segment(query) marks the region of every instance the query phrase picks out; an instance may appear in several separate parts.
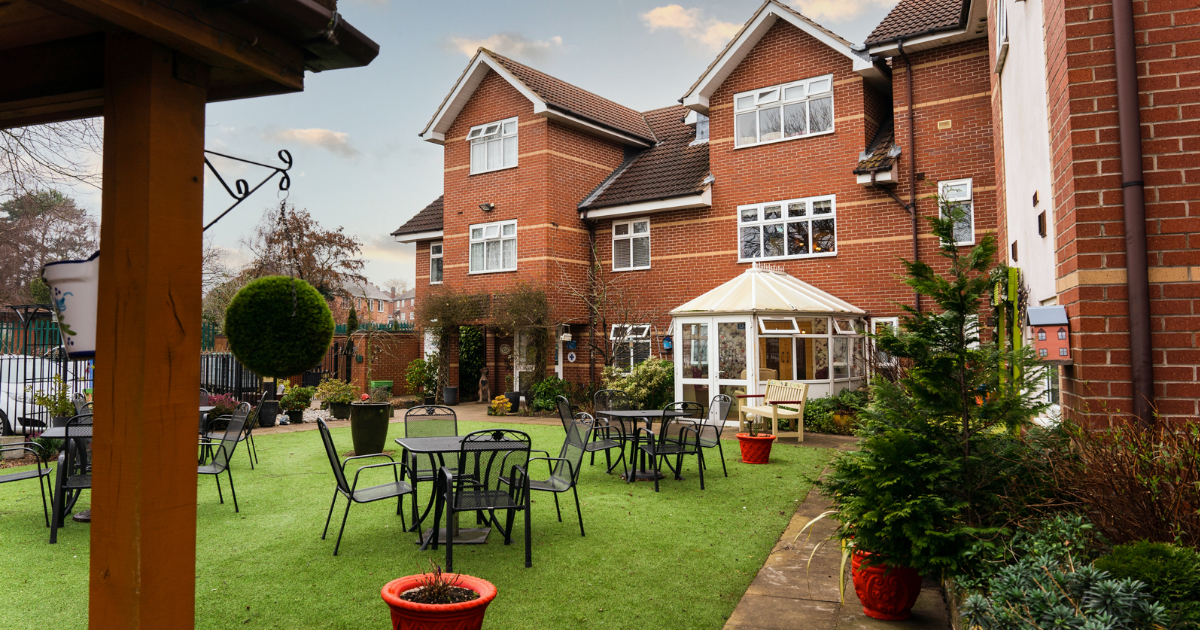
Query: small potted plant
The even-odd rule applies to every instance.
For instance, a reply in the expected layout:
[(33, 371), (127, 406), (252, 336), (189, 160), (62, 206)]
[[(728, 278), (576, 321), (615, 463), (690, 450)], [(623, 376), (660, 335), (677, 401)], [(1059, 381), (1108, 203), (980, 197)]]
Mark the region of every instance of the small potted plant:
[(437, 365), (435, 360), (418, 358), (409, 363), (406, 372), (406, 381), (410, 393), (414, 395), (426, 405), (435, 404), (435, 395), (431, 394), (437, 389)]
[(501, 395), (494, 398), (490, 403), (488, 410), (488, 415), (497, 416), (506, 416), (511, 407), (511, 403), (505, 395)]
[(506, 391), (504, 395), (508, 400), (510, 404), (510, 410), (515, 411), (520, 408), (521, 392), (512, 390), (514, 381), (512, 374), (505, 375), (505, 385)]
[(497, 590), (493, 584), (482, 579), (460, 574), (444, 573), (436, 563), (431, 560), (432, 572), (407, 576), (391, 581), (382, 588), (381, 593), (383, 599), (390, 608), (393, 630), (420, 630), (424, 629), (455, 630), (477, 630), (481, 628), (487, 607), (496, 596)]
[(26, 392), (32, 394), (34, 403), (45, 408), (51, 417), (51, 427), (65, 426), (70, 417), (75, 416), (75, 407), (68, 394), (67, 386), (60, 375), (56, 375), (52, 378), (50, 391), (34, 391), (32, 386), (26, 388)]
[(316, 387), (316, 397), (328, 404), (330, 413), (334, 419), (350, 419), (351, 405), (355, 398), (357, 387), (345, 381), (333, 378), (326, 378)]
[(377, 388), (369, 394), (362, 394), (359, 402), (352, 403), (350, 416), (352, 439), (355, 455), (364, 455), (382, 453), (386, 442), (387, 432), (391, 414), (390, 396), (385, 388)]
[(769, 462), (771, 448), (776, 436), (771, 434), (758, 434), (758, 427), (762, 422), (761, 417), (749, 422), (749, 433), (737, 433), (742, 456), (742, 462), (749, 464), (765, 464)]
[(286, 389), (285, 393), (279, 402), (280, 406), (287, 414), (289, 424), (302, 424), (304, 421), (303, 416), (304, 410), (310, 407), (315, 391), (314, 387), (301, 387), (291, 386)]

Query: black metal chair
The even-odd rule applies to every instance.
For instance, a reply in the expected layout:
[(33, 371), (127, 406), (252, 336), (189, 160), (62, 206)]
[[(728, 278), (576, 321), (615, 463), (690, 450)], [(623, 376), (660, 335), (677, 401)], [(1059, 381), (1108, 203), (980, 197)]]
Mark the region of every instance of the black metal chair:
[[(638, 429), (635, 435), (635, 451), (640, 450), (648, 455), (654, 467), (655, 492), (659, 492), (659, 458), (663, 459), (674, 473), (677, 480), (681, 480), (682, 459), (684, 455), (696, 455), (698, 459), (698, 468), (701, 489), (704, 490), (703, 463), (703, 449), (700, 445), (699, 437), (700, 433), (699, 425), (703, 423), (704, 417), (703, 405), (693, 402), (677, 402), (666, 405), (663, 409), (663, 415), (657, 434), (649, 429), (643, 427)], [(668, 459), (673, 456), (677, 460), (673, 467)], [(682, 416), (676, 416), (671, 412), (682, 412)]]
[(236, 497), (230, 462), (250, 412), (250, 407), (248, 403), (242, 403), (229, 419), (223, 438), (219, 442), (203, 439), (199, 442), (211, 455), (206, 458), (208, 464), (201, 464), (198, 468), (198, 474), (207, 475), (213, 475), (216, 481), (220, 501), (223, 505), (223, 495), (218, 477), (223, 471), (228, 476), (236, 512), (240, 512)]
[[(50, 485), (49, 476), (52, 470), (46, 461), (46, 452), (42, 446), (34, 442), (23, 442), (15, 444), (0, 445), (0, 457), (6, 451), (23, 451), (36, 456), (36, 468), (28, 470), (0, 475), (0, 484), (37, 478), (42, 497), (44, 516), (47, 528), (51, 526), (46, 498), (46, 487)], [(2, 419), (7, 421), (6, 417)]]
[(59, 455), (55, 481), (51, 525), (50, 545), (57, 543), (57, 530), (65, 525), (65, 517), (74, 506), (83, 490), (91, 488), (91, 467), (89, 459), (89, 453), (92, 436), (92, 414), (83, 414), (72, 417), (64, 427), (64, 446)]
[(74, 394), (72, 401), (76, 411), (76, 415), (88, 414), (92, 414), (92, 403), (87, 400), (85, 395), (82, 392)]
[[(606, 433), (598, 430), (593, 432), (593, 440), (604, 439), (612, 439), (615, 430), (616, 437), (623, 445), (632, 442), (638, 424), (636, 420), (628, 418), (609, 417), (603, 413), (607, 411), (624, 411), (632, 409), (632, 405), (627, 394), (622, 390), (609, 389), (597, 391), (593, 396), (594, 408), (594, 417), (611, 429)], [(595, 464), (595, 452), (593, 451), (590, 464)]]
[(712, 400), (703, 421), (695, 424), (699, 435), (699, 443), (702, 448), (718, 448), (724, 475), (728, 477), (721, 441), (721, 437), (727, 417), (732, 405), (732, 399), (729, 395), (717, 394)]
[[(253, 430), (257, 424), (266, 400), (266, 396), (261, 396), (251, 415), (247, 418), (242, 431), (238, 438), (239, 442), (247, 442), (246, 450), (253, 470), (258, 459), (256, 447), (253, 436)], [(205, 438), (211, 441), (218, 441), (224, 438), (224, 430), (232, 416), (225, 415), (214, 418), (206, 419)]]
[(6, 413), (2, 410), (0, 410), (0, 436), (7, 436), (16, 434)]
[[(561, 421), (565, 431), (569, 431), (572, 423), (584, 415), (592, 428), (585, 450), (593, 455), (593, 461), (595, 452), (603, 451), (605, 455), (607, 473), (611, 473), (616, 464), (620, 462), (627, 475), (628, 467), (625, 459), (624, 448), (626, 440), (622, 425), (618, 423), (612, 423), (606, 418), (594, 418), (590, 414), (574, 412), (568, 400), (562, 396), (557, 396), (556, 401)], [(618, 460), (614, 463), (611, 459), (610, 450), (616, 448), (619, 452)]]
[[(593, 430), (593, 419), (589, 414), (581, 413), (571, 420), (564, 420), (565, 438), (558, 457), (550, 457), (547, 451), (534, 449), (530, 452), (545, 453), (546, 457), (536, 457), (529, 460), (531, 470), (533, 461), (546, 461), (549, 468), (549, 476), (546, 480), (530, 479), (528, 488), (532, 491), (540, 491), (553, 493), (558, 521), (563, 522), (557, 494), (571, 490), (574, 496), (580, 525), (581, 536), (585, 536), (580, 504), (577, 492), (577, 484), (583, 458), (589, 446), (590, 435)], [(563, 396), (558, 396), (560, 414), (565, 404), (569, 413), (569, 405)]]
[(199, 393), (199, 406), (209, 406), (210, 402), (210, 394), (205, 388), (200, 388)]
[[(453, 522), (456, 512), (487, 512), (490, 523), (504, 534), (506, 546), (511, 544), (514, 517), (517, 511), (523, 511), (525, 523), (525, 567), (532, 567), (530, 517), (530, 486), (527, 469), (531, 447), (530, 437), (522, 431), (502, 429), (486, 429), (463, 436), (458, 457), (459, 471), (444, 467), (439, 474), (440, 493), (432, 530), (432, 547), (436, 549), (439, 542), (439, 531), (437, 524), (444, 510), (446, 514), (446, 571), (453, 571)], [(494, 514), (497, 509), (507, 511), (506, 525), (502, 527)]]
[[(369, 458), (383, 457), (393, 460), (390, 456), (382, 453), (349, 457), (340, 461), (326, 422), (319, 418), (317, 422), (323, 444), (335, 477), (336, 487), (322, 535), (323, 541), (326, 537), (333, 509), (339, 494), (348, 499), (333, 555), (337, 556), (350, 507), (354, 503), (368, 503), (391, 498), (397, 498), (397, 514), (401, 517), (403, 530), (407, 531), (402, 510), (402, 496), (414, 493), (412, 486), (400, 480), (395, 466), (400, 466), (400, 471), (405, 471), (404, 461), (369, 465), (358, 468), (352, 484), (346, 483), (345, 468), (350, 461)], [(356, 488), (360, 474), (365, 470), (390, 466), (394, 474), (394, 481), (361, 489)]]
[[(405, 437), (445, 437), (458, 435), (456, 412), (451, 407), (432, 405), (411, 407), (406, 411), (404, 419)], [(430, 501), (422, 515), (418, 519), (417, 486), (419, 482), (436, 482), (441, 466), (447, 466), (454, 470), (457, 466), (457, 454), (446, 454), (438, 462), (438, 456), (431, 454), (425, 457), (405, 452), (401, 456), (407, 465), (413, 490), (412, 501), (412, 514), (415, 528), (419, 526), (433, 505), (434, 501)]]

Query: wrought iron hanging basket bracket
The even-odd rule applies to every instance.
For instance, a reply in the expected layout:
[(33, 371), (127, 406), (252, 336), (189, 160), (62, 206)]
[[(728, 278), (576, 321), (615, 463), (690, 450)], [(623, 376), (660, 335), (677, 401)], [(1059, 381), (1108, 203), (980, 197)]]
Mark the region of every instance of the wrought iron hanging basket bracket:
[[(277, 175), (282, 175), (278, 184), (278, 191), (286, 193), (290, 187), (290, 177), (288, 173), (293, 164), (291, 153), (285, 149), (279, 151), (277, 155), (284, 166), (280, 167), (260, 163), (208, 150), (205, 150), (205, 164), (221, 184), (229, 195), (236, 201), (204, 227), (205, 232), (256, 191)], [(237, 179), (232, 189), (209, 159), (208, 154), (219, 156), (228, 159), (269, 169), (273, 171), (251, 189), (246, 179)]]

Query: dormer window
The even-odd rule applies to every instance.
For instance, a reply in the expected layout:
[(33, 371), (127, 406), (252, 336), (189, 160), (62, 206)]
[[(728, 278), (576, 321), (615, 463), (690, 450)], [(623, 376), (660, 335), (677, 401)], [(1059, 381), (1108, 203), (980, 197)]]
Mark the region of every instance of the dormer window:
[(734, 98), (735, 112), (735, 142), (737, 147), (761, 144), (832, 132), (833, 128), (833, 115), (832, 74), (786, 84), (736, 94)]
[(466, 139), (470, 142), (470, 174), (483, 173), (517, 166), (518, 146), (517, 134), (518, 128), (518, 118), (514, 118), (472, 127)]

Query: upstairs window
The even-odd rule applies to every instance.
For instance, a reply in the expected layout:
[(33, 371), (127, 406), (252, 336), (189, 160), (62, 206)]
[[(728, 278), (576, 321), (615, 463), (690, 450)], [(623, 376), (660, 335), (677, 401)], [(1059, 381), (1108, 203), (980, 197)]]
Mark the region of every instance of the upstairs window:
[(957, 221), (954, 227), (955, 246), (975, 245), (972, 188), (972, 178), (938, 182), (939, 196), (942, 203), (939, 203), (943, 217), (946, 218), (945, 210), (947, 206), (961, 210), (962, 214)]
[(504, 120), (474, 127), (469, 131), (467, 139), (470, 143), (470, 174), (483, 173), (517, 166), (518, 146), (517, 134), (519, 121), (516, 117)]
[(650, 234), (649, 219), (624, 222), (614, 222), (613, 227), (613, 271), (645, 269), (650, 269)]
[(470, 225), (470, 253), (469, 272), (473, 274), (507, 271), (515, 271), (517, 267), (517, 220)]
[(742, 206), (738, 206), (739, 261), (764, 260), (830, 256), (836, 254), (836, 217), (834, 196), (824, 196)]
[(430, 284), (441, 284), (443, 280), (443, 243), (432, 243), (430, 250)]
[(833, 112), (832, 75), (824, 76), (737, 94), (734, 98), (735, 114), (735, 146), (740, 147), (804, 137), (833, 131)]
[(697, 122), (695, 126), (695, 138), (692, 144), (698, 144), (708, 142), (709, 138), (709, 125), (710, 127), (709, 117), (705, 115), (697, 113)]

